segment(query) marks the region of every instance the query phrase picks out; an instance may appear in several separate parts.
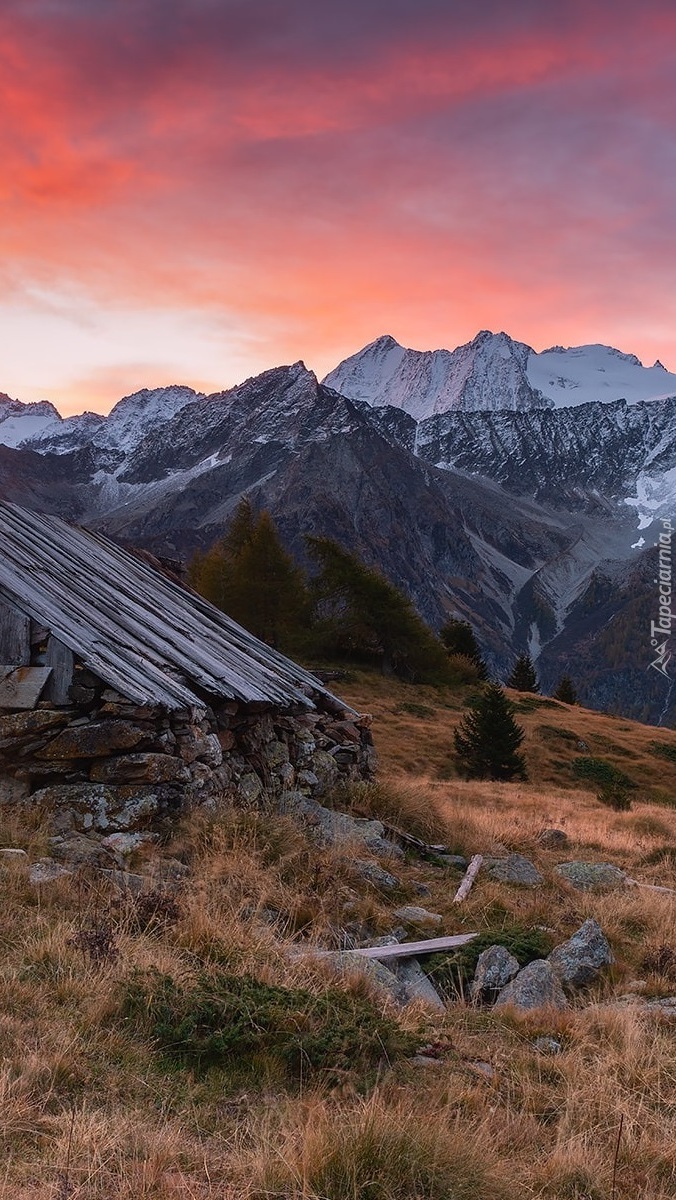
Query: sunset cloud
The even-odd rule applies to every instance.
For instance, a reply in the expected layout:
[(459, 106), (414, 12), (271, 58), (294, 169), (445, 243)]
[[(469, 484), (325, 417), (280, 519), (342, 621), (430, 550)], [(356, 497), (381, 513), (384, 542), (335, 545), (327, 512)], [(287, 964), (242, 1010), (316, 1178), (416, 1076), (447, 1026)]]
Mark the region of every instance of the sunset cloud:
[[(419, 347), (458, 344), (482, 327), (501, 328), (534, 345), (603, 340), (676, 367), (676, 294), (670, 246), (676, 199), (676, 146), (672, 103), (676, 14), (667, 3), (542, 4), (485, 0), (472, 8), (454, 0), (350, 0), (342, 6), (286, 0), (8, 0), (0, 13), (0, 274), (5, 350), (0, 388), (28, 399), (51, 395), (63, 409), (110, 406), (120, 386), (151, 386), (168, 379), (218, 388), (279, 362), (303, 358), (320, 372), (383, 331)], [(84, 334), (88, 314), (98, 333)]]

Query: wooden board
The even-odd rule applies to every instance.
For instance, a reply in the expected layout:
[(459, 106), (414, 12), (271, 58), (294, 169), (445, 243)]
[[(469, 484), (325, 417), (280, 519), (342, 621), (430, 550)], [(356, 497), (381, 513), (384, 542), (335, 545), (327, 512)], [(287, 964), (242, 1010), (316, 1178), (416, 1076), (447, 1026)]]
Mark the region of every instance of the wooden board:
[(31, 647), (30, 632), (30, 620), (28, 616), (11, 605), (0, 603), (0, 663), (18, 666), (26, 666), (30, 664)]
[(39, 700), (46, 683), (52, 672), (52, 667), (29, 667), (16, 667), (0, 681), (0, 709), (19, 710), (29, 710), (34, 709)]
[(52, 674), (48, 681), (45, 692), (45, 698), (57, 705), (67, 705), (70, 700), (69, 689), (73, 681), (74, 661), (74, 656), (71, 650), (56, 638), (50, 635), (48, 640), (45, 658), (45, 665), (52, 667)]
[(476, 937), (477, 933), (464, 934), (382, 946), (367, 947), (349, 951), (348, 953), (371, 959), (384, 960), (411, 957), (418, 957), (446, 950), (450, 950), (468, 943)]

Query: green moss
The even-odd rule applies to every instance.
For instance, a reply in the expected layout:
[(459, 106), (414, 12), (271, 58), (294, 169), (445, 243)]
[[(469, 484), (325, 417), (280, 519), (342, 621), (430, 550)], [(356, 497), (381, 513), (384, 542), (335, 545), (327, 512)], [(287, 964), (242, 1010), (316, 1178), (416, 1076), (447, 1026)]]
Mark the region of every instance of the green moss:
[(166, 1058), (202, 1070), (212, 1067), (240, 1068), (243, 1061), (262, 1055), (277, 1061), (291, 1076), (300, 1077), (317, 1070), (339, 1075), (346, 1070), (364, 1072), (376, 1068), (382, 1059), (393, 1059), (413, 1052), (416, 1040), (401, 1031), (393, 1021), (379, 1014), (366, 999), (332, 987), (318, 996), (299, 988), (286, 988), (266, 984), (251, 976), (236, 976), (220, 971), (200, 974), (192, 983), (184, 984), (156, 970), (134, 972), (124, 984), (119, 1012), (136, 1034), (151, 1038), (156, 1049)]

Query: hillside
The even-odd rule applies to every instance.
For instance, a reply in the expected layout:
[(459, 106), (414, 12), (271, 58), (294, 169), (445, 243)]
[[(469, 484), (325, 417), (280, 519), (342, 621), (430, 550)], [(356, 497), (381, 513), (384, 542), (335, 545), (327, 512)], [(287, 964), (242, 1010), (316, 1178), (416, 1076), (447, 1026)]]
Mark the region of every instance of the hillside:
[[(384, 819), (460, 855), (523, 853), (543, 877), (537, 888), (500, 882), (483, 869), (463, 906), (452, 902), (462, 871), (437, 859), (379, 858), (349, 844), (320, 847), (312, 830), (270, 810), (196, 814), (162, 842), (139, 853), (123, 890), (120, 873), (87, 870), (35, 883), (27, 872), (47, 848), (38, 813), (1, 813), (0, 847), (26, 850), (28, 856), (0, 855), (4, 901), (0, 913), (0, 1131), (2, 1200), (134, 1198), (241, 1200), (501, 1200), (510, 1197), (607, 1200), (617, 1152), (616, 1200), (665, 1200), (676, 1191), (676, 1084), (673, 1071), (673, 1018), (650, 1003), (676, 994), (676, 958), (672, 945), (676, 895), (627, 885), (604, 892), (578, 892), (553, 869), (561, 861), (611, 862), (640, 882), (676, 888), (676, 735), (539, 698), (519, 697), (531, 782), (517, 785), (462, 782), (454, 776), (448, 750), (468, 693), (415, 688), (357, 672), (337, 689), (362, 711), (372, 711), (381, 767), (378, 784), (324, 797), (325, 803)], [(399, 1009), (370, 979), (304, 953), (311, 946), (331, 949), (392, 934), (401, 904), (421, 906), (441, 917), (432, 935), (481, 931), (484, 944), (501, 940), (525, 960), (547, 953), (593, 916), (610, 941), (616, 963), (560, 1011), (527, 1012), (470, 1005), (471, 956), (438, 957), (426, 965), (448, 1004), (443, 1012), (418, 1002)], [(572, 772), (578, 758), (601, 759), (625, 771), (636, 785), (630, 811), (612, 812)], [(545, 848), (538, 835), (552, 825), (568, 834), (565, 848)], [(394, 888), (361, 871), (364, 858), (395, 877)], [(409, 922), (403, 937), (429, 935)]]

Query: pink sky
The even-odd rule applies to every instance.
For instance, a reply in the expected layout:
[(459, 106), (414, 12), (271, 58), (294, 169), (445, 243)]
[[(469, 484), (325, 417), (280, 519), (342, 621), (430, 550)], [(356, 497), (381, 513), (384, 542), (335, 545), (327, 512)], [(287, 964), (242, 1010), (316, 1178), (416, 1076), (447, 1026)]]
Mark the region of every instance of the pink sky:
[(676, 11), (670, 3), (536, 3), (532, 0), (358, 0), (68, 0), (5, 0), (0, 17), (1, 390), (25, 400), (51, 398), (63, 412), (108, 408), (127, 391), (179, 381), (213, 391), (276, 364), (302, 359), (319, 374), (386, 331), (415, 348), (453, 347), (483, 328), (501, 329), (539, 349), (554, 343), (605, 342), (676, 370), (676, 140)]

